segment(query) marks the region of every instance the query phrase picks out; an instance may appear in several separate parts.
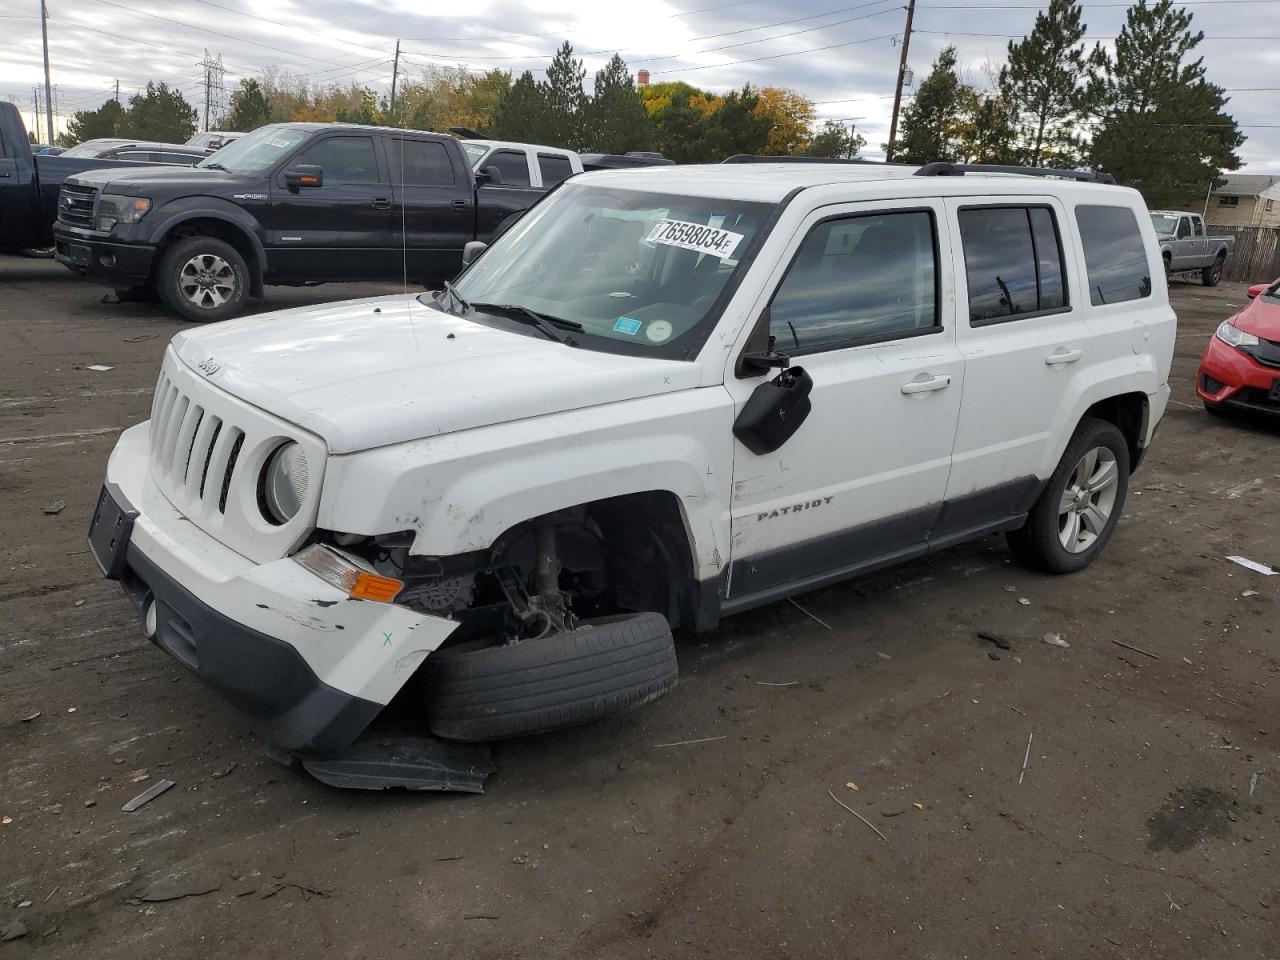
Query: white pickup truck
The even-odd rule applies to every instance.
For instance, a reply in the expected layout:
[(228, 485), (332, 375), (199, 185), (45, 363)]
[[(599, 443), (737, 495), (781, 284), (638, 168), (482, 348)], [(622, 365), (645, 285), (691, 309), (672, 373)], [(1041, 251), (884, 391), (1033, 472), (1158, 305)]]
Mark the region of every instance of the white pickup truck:
[(1097, 183), (986, 173), (977, 167), (780, 164), (642, 169), (584, 174), (548, 195), (438, 293), (333, 303), (181, 331), (165, 353), (150, 421), (124, 431), (110, 458), (89, 541), (101, 567), (139, 606), (145, 634), (245, 712), (268, 742), (299, 756), (341, 755), (392, 700), (448, 740), (481, 741), (539, 732), (633, 708), (663, 695), (678, 679), (671, 629), (710, 630), (721, 618), (999, 531), (1020, 559), (1048, 573), (1078, 572), (1096, 559), (1117, 527), (1129, 482), (1165, 410), (1175, 330), (1155, 234), (1138, 192)]
[(1212, 287), (1220, 282), (1226, 261), (1235, 239), (1229, 236), (1208, 236), (1202, 215), (1183, 211), (1150, 211), (1150, 218), (1158, 240), (1166, 275), (1198, 273), (1203, 284)]
[(540, 145), (483, 139), (469, 138), (460, 141), (473, 170), (485, 177), (488, 183), (549, 189), (584, 169), (579, 155), (573, 151)]

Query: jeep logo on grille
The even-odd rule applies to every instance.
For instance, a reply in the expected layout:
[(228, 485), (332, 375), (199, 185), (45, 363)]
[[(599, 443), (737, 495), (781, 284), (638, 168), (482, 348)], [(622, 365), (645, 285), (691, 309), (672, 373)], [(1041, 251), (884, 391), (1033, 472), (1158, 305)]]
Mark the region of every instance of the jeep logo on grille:
[(213, 376), (220, 369), (220, 365), (211, 357), (204, 359), (198, 366), (198, 369), (208, 377)]

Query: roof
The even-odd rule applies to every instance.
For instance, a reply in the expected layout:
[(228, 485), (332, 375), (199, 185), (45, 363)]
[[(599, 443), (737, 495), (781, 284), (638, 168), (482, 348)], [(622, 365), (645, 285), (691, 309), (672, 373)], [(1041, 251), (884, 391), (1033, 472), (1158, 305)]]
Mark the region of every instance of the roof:
[(1226, 182), (1221, 186), (1214, 189), (1212, 194), (1219, 194), (1253, 196), (1259, 195), (1270, 188), (1280, 183), (1280, 175), (1239, 174), (1227, 173), (1221, 176)]
[(657, 166), (594, 172), (575, 177), (573, 182), (636, 188), (647, 191), (777, 203), (796, 189), (832, 184), (867, 184), (892, 181), (911, 181), (911, 188), (901, 192), (905, 195), (962, 195), (975, 193), (996, 186), (995, 192), (1043, 194), (1059, 192), (1066, 188), (1113, 191), (1126, 188), (1017, 174), (967, 172), (963, 177), (951, 176), (915, 177), (917, 167), (873, 163), (859, 164), (833, 163), (752, 163), (736, 164)]
[(538, 151), (567, 155), (571, 155), (574, 151), (561, 148), (537, 144), (496, 140), (479, 138), (463, 138), (460, 142), (464, 144), (475, 144), (490, 148), (510, 148), (519, 150), (532, 149)]

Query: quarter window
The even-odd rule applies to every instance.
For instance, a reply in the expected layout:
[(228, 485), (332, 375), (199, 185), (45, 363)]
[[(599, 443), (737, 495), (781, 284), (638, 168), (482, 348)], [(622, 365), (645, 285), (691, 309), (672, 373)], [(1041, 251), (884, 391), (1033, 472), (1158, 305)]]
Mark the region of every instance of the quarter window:
[(304, 150), (294, 161), (294, 165), (319, 165), (322, 169), (323, 183), (326, 187), (342, 184), (376, 183), (380, 181), (377, 162), (372, 138), (363, 136), (341, 136), (328, 138)]
[(512, 151), (495, 151), (484, 163), (484, 167), (493, 166), (497, 168), (501, 176), (503, 185), (520, 186), (526, 187), (531, 186), (527, 159), (524, 154)]
[(1133, 212), (1124, 206), (1081, 205), (1075, 211), (1085, 257), (1091, 304), (1098, 305), (1121, 302), (1147, 297), (1152, 293), (1151, 272), (1146, 249)]
[(391, 169), (394, 182), (405, 186), (452, 186), (456, 180), (448, 151), (441, 142), (392, 138), (387, 141)]
[(771, 332), (781, 350), (800, 350), (900, 338), (938, 330), (937, 257), (933, 216), (927, 210), (868, 214), (824, 221), (809, 232), (770, 304)]
[(981, 207), (962, 209), (958, 215), (965, 260), (971, 326), (1000, 322), (1062, 309), (1066, 306), (1061, 250), (1053, 211), (1046, 207)]

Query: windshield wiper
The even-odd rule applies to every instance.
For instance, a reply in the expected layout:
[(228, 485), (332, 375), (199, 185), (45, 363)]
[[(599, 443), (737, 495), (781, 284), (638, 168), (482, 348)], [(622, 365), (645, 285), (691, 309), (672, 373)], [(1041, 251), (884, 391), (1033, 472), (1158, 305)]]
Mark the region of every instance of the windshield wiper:
[(497, 314), (535, 327), (550, 339), (562, 344), (573, 346), (579, 345), (572, 337), (562, 334), (560, 330), (580, 331), (584, 328), (581, 323), (547, 314), (540, 313), (522, 305), (514, 304), (502, 304), (478, 302), (469, 305), (474, 309)]
[(226, 167), (218, 163), (204, 163), (201, 167), (208, 169), (214, 169), (221, 170), (225, 172), (228, 171)]

